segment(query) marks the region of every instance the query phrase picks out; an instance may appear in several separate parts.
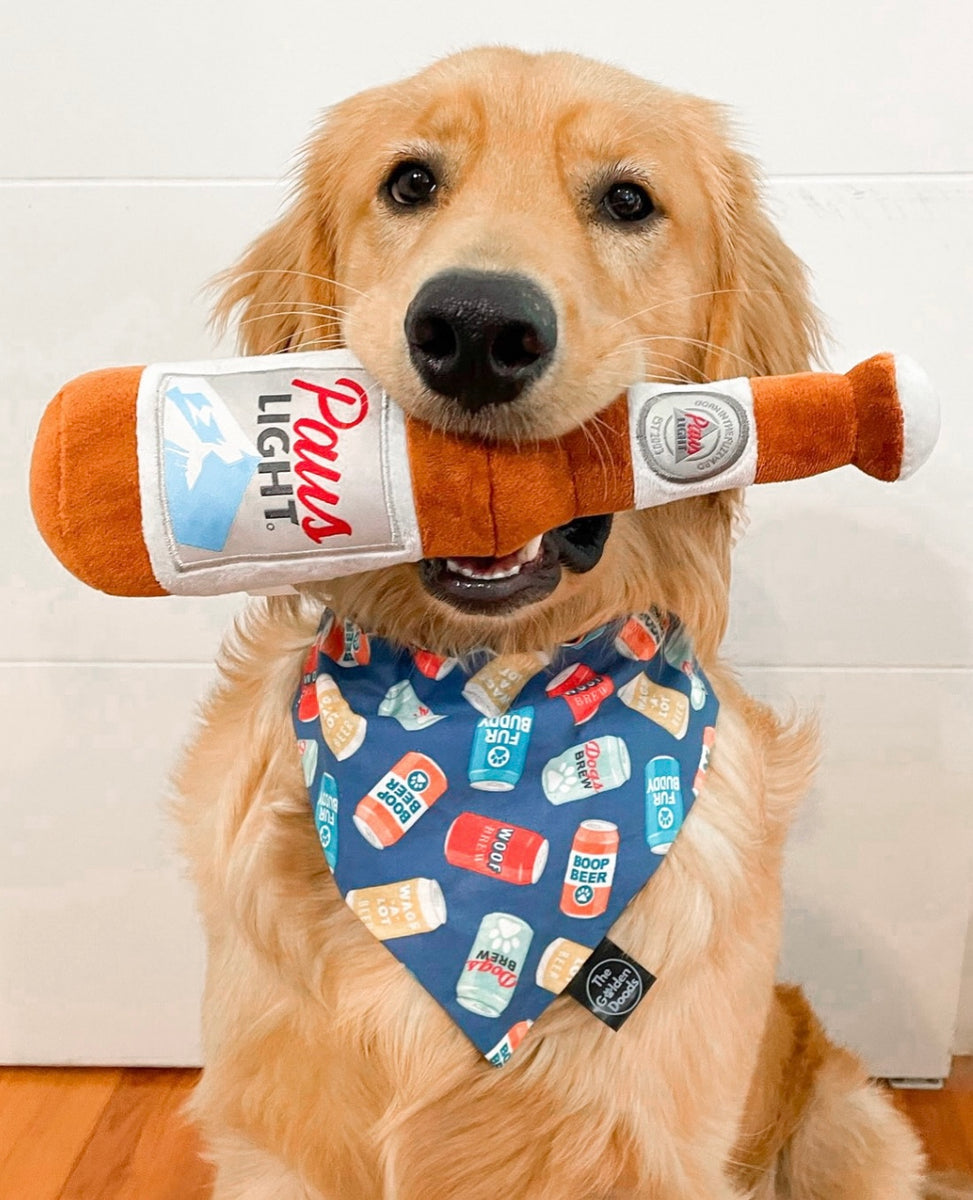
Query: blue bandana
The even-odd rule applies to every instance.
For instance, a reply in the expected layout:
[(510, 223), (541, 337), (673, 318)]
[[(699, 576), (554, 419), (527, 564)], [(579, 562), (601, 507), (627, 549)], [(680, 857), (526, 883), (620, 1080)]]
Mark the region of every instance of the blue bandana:
[(349, 907), (428, 990), (490, 1061), (503, 1065), (534, 1020), (573, 979), (631, 900), (661, 864), (700, 788), (712, 745), (718, 704), (694, 659), (690, 642), (678, 619), (652, 610), (561, 647), (553, 658), (543, 654), (477, 655), (462, 662), (394, 647), (327, 611), (309, 653), (292, 715), (323, 854)]

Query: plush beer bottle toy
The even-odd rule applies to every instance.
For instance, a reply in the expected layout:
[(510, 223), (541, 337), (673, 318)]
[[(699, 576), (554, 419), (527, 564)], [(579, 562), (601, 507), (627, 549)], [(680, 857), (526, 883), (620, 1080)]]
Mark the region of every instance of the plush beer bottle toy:
[(49, 405), (38, 430), (31, 470), (31, 499), (37, 526), (59, 560), (86, 584), (117, 596), (208, 595), (241, 590), (267, 590), (430, 557), (499, 556), (513, 552), (548, 530), (580, 517), (651, 507), (690, 495), (811, 476), (849, 463), (886, 482), (906, 478), (929, 456), (939, 431), (938, 403), (922, 370), (909, 359), (881, 354), (842, 374), (814, 373), (686, 385), (638, 382), (598, 415), (596, 438), (584, 427), (556, 440), (519, 446), (452, 436), (409, 418), (346, 350), (99, 370), (70, 381)]

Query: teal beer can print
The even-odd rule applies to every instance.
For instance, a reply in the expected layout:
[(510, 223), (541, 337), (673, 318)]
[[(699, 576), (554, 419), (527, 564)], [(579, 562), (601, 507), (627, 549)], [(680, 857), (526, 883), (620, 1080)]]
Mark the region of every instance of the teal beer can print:
[(534, 706), (525, 706), (496, 716), (484, 717), (477, 722), (469, 761), (468, 774), (471, 787), (488, 791), (507, 791), (514, 788), (522, 777), (534, 721)]
[(646, 764), (645, 773), (646, 840), (652, 852), (656, 854), (667, 853), (682, 825), (684, 814), (679, 764), (672, 756), (656, 756)]
[(315, 822), (323, 851), (329, 867), (334, 870), (337, 862), (338, 850), (338, 793), (336, 779), (327, 772), (323, 772), (319, 787), (314, 813)]
[(486, 1017), (497, 1017), (505, 1011), (517, 986), (533, 935), (532, 927), (519, 917), (510, 913), (495, 912), (484, 915), (457, 984), (456, 997), (459, 1004), (473, 1012)]

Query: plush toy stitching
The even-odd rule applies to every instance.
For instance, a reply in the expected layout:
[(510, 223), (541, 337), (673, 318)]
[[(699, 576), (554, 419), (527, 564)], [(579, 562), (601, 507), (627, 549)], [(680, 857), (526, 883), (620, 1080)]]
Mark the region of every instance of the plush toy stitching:
[(491, 522), (493, 549), (495, 555), (499, 553), (499, 547), (498, 543), (499, 533), (495, 508), (495, 491), (494, 472), (492, 468), (492, 454), (491, 449), (489, 445), (485, 446), (487, 462), (487, 482), (489, 494), (488, 510)]

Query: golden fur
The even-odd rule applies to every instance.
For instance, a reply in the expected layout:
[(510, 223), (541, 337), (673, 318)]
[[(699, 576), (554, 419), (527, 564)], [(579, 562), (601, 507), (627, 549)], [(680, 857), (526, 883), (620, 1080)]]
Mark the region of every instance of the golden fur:
[[(724, 493), (618, 518), (601, 562), (590, 574), (566, 577), (548, 600), (505, 618), (465, 617), (427, 595), (408, 566), (336, 582), (329, 602), (370, 629), (440, 651), (550, 647), (607, 619), (656, 604), (683, 616), (722, 704), (709, 782), (663, 868), (623, 914), (613, 936), (660, 977), (649, 998), (616, 1035), (564, 997), (550, 1005), (508, 1067), (496, 1071), (343, 904), (320, 852), (294, 750), (289, 708), (324, 593), (254, 602), (222, 649), (219, 681), (179, 775), (180, 812), (210, 947), (204, 1006), (205, 1070), (194, 1105), (217, 1166), (216, 1200), (603, 1200), (642, 1197), (653, 1200), (914, 1200), (925, 1193), (919, 1142), (851, 1055), (830, 1045), (797, 989), (774, 989), (780, 925), (781, 846), (794, 808), (808, 786), (816, 751), (812, 724), (785, 724), (746, 695), (717, 655), (727, 616), (730, 549), (738, 498)], [(290, 208), (225, 278), (220, 314), (237, 314), (250, 353), (348, 343), (406, 409), (432, 422), (496, 438), (551, 436), (590, 418), (633, 377), (697, 379), (803, 370), (815, 348), (816, 324), (802, 269), (763, 214), (750, 162), (728, 146), (720, 110), (581, 58), (490, 49), (459, 54), (402, 83), (369, 91), (336, 107), (310, 142)], [(449, 265), (518, 270), (539, 279), (554, 300), (561, 332), (556, 366), (523, 398), (487, 414), (461, 415), (417, 383), (402, 342), (402, 313), (422, 280)], [(621, 233), (587, 220), (584, 196), (593, 176), (618, 170), (649, 183), (667, 215), (647, 232)], [(393, 162), (416, 155), (435, 163), (445, 183), (441, 202), (426, 212), (391, 213), (379, 189)]]

